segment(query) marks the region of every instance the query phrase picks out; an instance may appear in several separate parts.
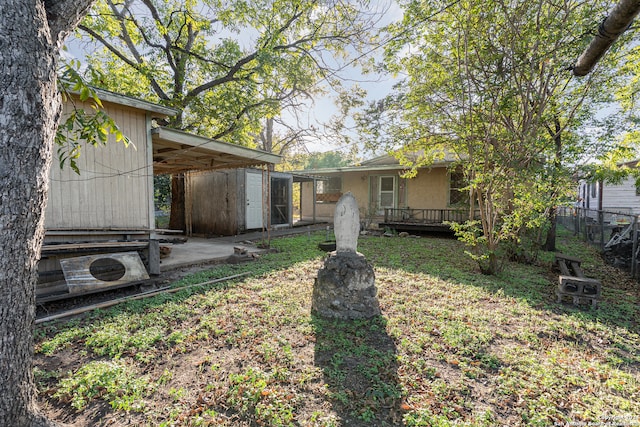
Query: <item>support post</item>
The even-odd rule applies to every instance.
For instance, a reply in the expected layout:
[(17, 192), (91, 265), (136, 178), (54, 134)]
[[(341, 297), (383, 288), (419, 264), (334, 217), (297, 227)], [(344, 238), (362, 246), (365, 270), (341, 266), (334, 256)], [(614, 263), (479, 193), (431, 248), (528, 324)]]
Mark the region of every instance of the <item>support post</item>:
[(313, 180), (312, 199), (312, 203), (313, 209), (312, 207), (313, 217), (313, 224), (316, 224), (316, 213), (317, 193), (317, 180), (314, 176)]
[(160, 275), (160, 253), (159, 240), (155, 239), (149, 239), (148, 258), (148, 264), (149, 274), (155, 276)]
[(604, 226), (604, 213), (602, 210), (598, 210), (598, 216), (600, 228), (600, 250), (604, 250), (605, 243), (604, 240), (605, 231)]
[(631, 267), (631, 274), (633, 278), (637, 278), (638, 274), (638, 268), (637, 264), (638, 262), (637, 258), (638, 246), (638, 240), (639, 236), (638, 229), (638, 217), (634, 215), (633, 220), (632, 236), (633, 240), (632, 250)]

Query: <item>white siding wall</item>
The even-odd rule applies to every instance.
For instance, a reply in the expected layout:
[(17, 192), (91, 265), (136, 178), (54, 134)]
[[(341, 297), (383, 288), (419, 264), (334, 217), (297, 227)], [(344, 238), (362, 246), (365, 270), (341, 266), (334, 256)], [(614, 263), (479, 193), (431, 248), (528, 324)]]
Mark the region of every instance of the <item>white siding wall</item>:
[[(81, 156), (77, 161), (80, 171), (79, 176), (67, 164), (61, 171), (56, 153), (51, 167), (49, 200), (45, 218), (45, 228), (50, 229), (100, 229), (121, 228), (152, 229), (149, 199), (153, 196), (153, 189), (148, 178), (153, 171), (147, 157), (147, 124), (145, 112), (113, 104), (105, 104), (106, 111), (115, 121), (123, 132), (134, 143), (127, 148), (121, 143), (116, 143), (112, 136), (106, 146), (83, 146)], [(89, 106), (83, 106), (77, 103), (88, 111)]]
[(608, 184), (604, 184), (603, 195), (603, 210), (607, 211), (620, 211), (623, 213), (627, 212), (635, 214), (640, 214), (640, 196), (636, 195), (635, 179), (631, 178), (628, 178), (620, 184), (616, 185)]

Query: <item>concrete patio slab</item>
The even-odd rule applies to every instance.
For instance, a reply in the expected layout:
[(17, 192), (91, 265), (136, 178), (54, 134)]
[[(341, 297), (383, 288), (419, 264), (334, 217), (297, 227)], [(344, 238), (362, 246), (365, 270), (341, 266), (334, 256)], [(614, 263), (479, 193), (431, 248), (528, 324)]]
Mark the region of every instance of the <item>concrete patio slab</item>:
[(161, 246), (171, 246), (171, 254), (167, 257), (161, 259), (160, 267), (161, 273), (171, 270), (194, 265), (212, 263), (224, 263), (234, 252), (235, 247), (246, 249), (248, 254), (259, 254), (266, 253), (266, 250), (258, 248), (256, 244), (261, 240), (265, 240), (269, 237), (276, 237), (285, 235), (309, 233), (318, 230), (326, 229), (327, 224), (318, 224), (301, 227), (273, 230), (268, 233), (264, 231), (214, 238), (207, 238), (189, 237), (185, 243), (161, 243)]

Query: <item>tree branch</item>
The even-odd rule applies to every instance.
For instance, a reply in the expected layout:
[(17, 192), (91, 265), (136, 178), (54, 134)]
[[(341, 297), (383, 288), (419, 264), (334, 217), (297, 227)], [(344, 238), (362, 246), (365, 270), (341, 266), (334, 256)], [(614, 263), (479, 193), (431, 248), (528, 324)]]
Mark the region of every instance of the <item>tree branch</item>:
[[(170, 50), (170, 46), (173, 44), (169, 36), (167, 31), (162, 36), (165, 41), (165, 46), (158, 46), (159, 49), (163, 50), (167, 58), (167, 61), (174, 71), (176, 70), (176, 63)], [(154, 20), (164, 26), (161, 19), (160, 15), (154, 5), (148, 0), (142, 0), (142, 2), (148, 9), (151, 13)], [(147, 38), (143, 30), (136, 24), (137, 28), (139, 29), (141, 33), (144, 38), (146, 43), (153, 47), (150, 42)]]
[(620, 0), (608, 16), (598, 28), (598, 32), (594, 37), (591, 43), (584, 51), (578, 59), (573, 69), (574, 76), (583, 76), (589, 73), (595, 65), (604, 55), (609, 48), (630, 25), (640, 11), (640, 0)]

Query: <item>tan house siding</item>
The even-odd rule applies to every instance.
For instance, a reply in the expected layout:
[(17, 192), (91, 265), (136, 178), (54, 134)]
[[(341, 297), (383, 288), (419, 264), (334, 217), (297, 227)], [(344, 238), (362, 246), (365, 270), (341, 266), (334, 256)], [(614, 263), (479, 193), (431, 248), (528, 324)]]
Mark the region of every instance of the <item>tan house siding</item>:
[[(416, 177), (408, 179), (400, 178), (401, 170), (370, 170), (321, 173), (323, 177), (342, 176), (342, 193), (350, 191), (357, 200), (361, 213), (361, 217), (369, 217), (373, 214), (371, 207), (376, 204), (377, 196), (372, 194), (372, 188), (371, 179), (393, 176), (396, 180), (396, 186), (395, 203), (397, 207), (419, 209), (444, 209), (448, 207), (449, 199), (449, 176), (446, 167), (433, 167), (435, 168), (420, 170)], [(302, 217), (309, 217), (313, 216), (313, 183), (309, 182), (301, 183)], [(334, 214), (335, 203), (318, 202), (316, 206), (316, 220), (331, 220)], [(372, 215), (377, 219), (381, 219), (383, 212), (376, 208), (377, 214)], [(373, 188), (377, 188), (374, 183)]]
[(300, 211), (301, 217), (313, 218), (313, 190), (314, 182), (310, 181), (300, 182)]
[[(106, 146), (83, 146), (81, 155), (77, 162), (80, 172), (79, 176), (67, 165), (61, 170), (55, 154), (50, 174), (50, 195), (45, 217), (45, 228), (50, 229), (85, 229), (104, 228), (108, 224), (109, 228), (135, 228), (148, 229), (154, 226), (149, 222), (152, 216), (149, 200), (153, 198), (149, 177), (153, 175), (152, 165), (148, 161), (148, 138), (146, 112), (115, 104), (104, 103), (105, 111), (118, 125), (123, 133), (128, 136), (135, 146), (126, 147), (121, 143), (117, 143), (111, 135)], [(89, 111), (91, 106), (76, 102), (76, 107)], [(68, 114), (70, 108), (67, 104), (63, 113)]]
[[(313, 200), (314, 182), (303, 182), (301, 185), (301, 199), (302, 217), (306, 217), (309, 218), (313, 216)], [(319, 220), (325, 220), (333, 217), (335, 207), (335, 203), (321, 202), (316, 202), (316, 218)]]
[(343, 193), (350, 191), (356, 199), (361, 212), (366, 212), (369, 200), (368, 187), (368, 178), (369, 174), (358, 172), (349, 172), (342, 175), (342, 183)]
[(418, 209), (442, 209), (447, 208), (448, 202), (449, 180), (446, 168), (436, 168), (426, 171), (420, 171), (416, 177), (408, 180), (407, 185), (407, 207)]

